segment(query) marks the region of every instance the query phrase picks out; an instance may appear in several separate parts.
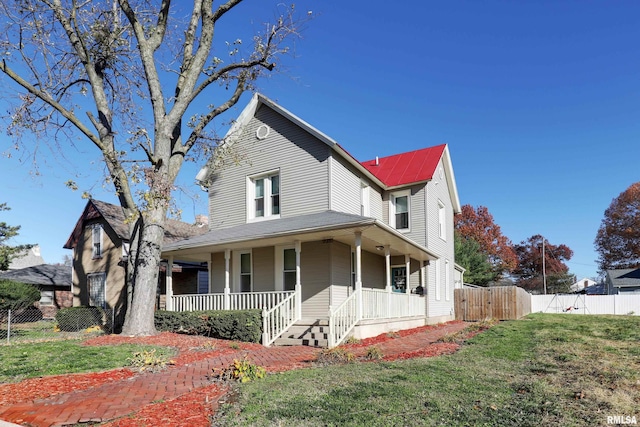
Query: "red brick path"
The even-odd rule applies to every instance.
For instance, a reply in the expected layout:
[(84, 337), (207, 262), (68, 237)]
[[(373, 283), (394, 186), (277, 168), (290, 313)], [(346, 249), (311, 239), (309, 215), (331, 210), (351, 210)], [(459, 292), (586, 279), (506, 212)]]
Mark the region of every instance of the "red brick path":
[[(297, 346), (295, 347), (283, 347), (263, 348), (211, 358), (185, 366), (171, 367), (163, 372), (141, 374), (125, 380), (113, 382), (86, 390), (62, 394), (46, 399), (41, 399), (28, 403), (22, 403), (0, 409), (0, 419), (30, 426), (61, 426), (71, 424), (93, 422), (104, 422), (130, 414), (155, 401), (172, 399), (210, 383), (208, 377), (214, 368), (227, 367), (236, 359), (246, 354), (251, 361), (272, 371), (280, 371), (315, 359), (318, 349)], [(457, 332), (467, 325), (457, 321), (435, 329), (393, 339), (377, 345), (385, 356), (391, 356), (424, 348), (446, 334)]]

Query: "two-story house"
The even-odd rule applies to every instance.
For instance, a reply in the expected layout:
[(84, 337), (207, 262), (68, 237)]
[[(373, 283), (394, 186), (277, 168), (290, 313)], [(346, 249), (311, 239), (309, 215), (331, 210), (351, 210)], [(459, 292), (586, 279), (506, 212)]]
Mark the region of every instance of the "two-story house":
[(225, 138), (223, 156), (233, 156), (234, 162), (216, 161), (209, 163), (226, 166), (201, 170), (197, 178), (209, 188), (209, 233), (166, 245), (162, 253), (171, 265), (175, 260), (208, 262), (209, 278), (209, 295), (173, 295), (170, 274), (167, 285), (167, 308), (173, 310), (263, 308), (264, 328), (263, 344), (268, 345), (278, 338), (282, 343), (303, 341), (318, 345), (336, 345), (349, 335), (362, 338), (386, 332), (454, 319), (453, 287), (455, 270), (453, 227), (453, 215), (461, 210), (448, 146), (442, 145), (363, 162), (359, 162), (331, 138), (264, 96), (255, 94)]
[[(87, 203), (64, 247), (73, 250), (72, 261), (72, 279), (73, 306), (93, 306), (114, 310), (114, 318), (116, 330), (122, 324), (127, 305), (126, 278), (127, 258), (129, 250), (129, 229), (121, 207), (102, 201), (90, 199)], [(201, 263), (185, 263), (172, 266), (173, 271), (178, 273), (174, 286), (174, 293), (196, 294), (208, 291), (208, 276)], [(168, 218), (165, 227), (164, 244), (207, 232), (206, 224), (190, 224)], [(166, 266), (161, 264), (157, 306), (161, 309), (164, 305), (164, 290)]]

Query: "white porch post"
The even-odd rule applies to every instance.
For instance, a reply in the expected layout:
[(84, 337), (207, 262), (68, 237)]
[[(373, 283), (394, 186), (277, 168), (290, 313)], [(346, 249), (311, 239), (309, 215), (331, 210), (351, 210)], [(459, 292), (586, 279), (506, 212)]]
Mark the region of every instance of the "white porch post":
[(302, 309), (301, 305), (302, 303), (301, 292), (302, 294), (301, 285), (301, 266), (300, 268), (301, 260), (301, 242), (298, 240), (295, 241), (296, 265), (296, 270), (295, 299), (295, 308), (296, 312), (295, 314), (297, 319), (301, 319), (302, 315)]
[(385, 289), (388, 293), (392, 293), (391, 274), (391, 269), (390, 264), (391, 266), (390, 257), (390, 246), (386, 244), (385, 249), (385, 265), (386, 279), (385, 281), (386, 285)]
[(224, 289), (223, 306), (224, 310), (230, 310), (230, 261), (231, 253), (230, 249), (225, 249), (225, 280)]
[(357, 320), (362, 319), (363, 308), (362, 289), (362, 275), (361, 256), (362, 232), (355, 232), (355, 244), (356, 266), (356, 278), (355, 282), (356, 302), (356, 316)]
[(407, 253), (406, 255), (405, 253), (406, 276), (405, 291), (406, 294), (410, 294), (410, 257)]
[(387, 317), (391, 317), (391, 295), (392, 291), (391, 276), (391, 269), (390, 250), (390, 246), (385, 244), (385, 260), (386, 284), (385, 289), (387, 293), (386, 298), (386, 309)]
[(172, 285), (172, 274), (173, 260), (173, 256), (169, 256), (167, 264), (166, 279), (166, 299), (165, 303), (167, 311), (173, 311), (174, 308), (172, 298), (173, 294)]

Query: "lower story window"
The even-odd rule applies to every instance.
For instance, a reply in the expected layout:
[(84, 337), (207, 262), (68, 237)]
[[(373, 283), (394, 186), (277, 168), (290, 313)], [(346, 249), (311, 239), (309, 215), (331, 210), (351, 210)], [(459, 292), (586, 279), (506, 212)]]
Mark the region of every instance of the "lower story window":
[(240, 256), (240, 292), (251, 292), (252, 273), (251, 258), (251, 253), (241, 253)]
[(88, 274), (87, 278), (89, 291), (89, 305), (97, 307), (105, 308), (106, 304), (106, 300), (105, 296), (106, 292), (105, 288), (106, 282), (106, 274), (102, 272), (103, 273), (94, 273)]
[(41, 290), (41, 297), (38, 303), (42, 306), (49, 305), (53, 305), (54, 303), (54, 291), (52, 290)]
[(296, 278), (296, 254), (295, 249), (285, 249), (283, 253), (283, 283), (285, 291), (290, 291), (295, 290)]

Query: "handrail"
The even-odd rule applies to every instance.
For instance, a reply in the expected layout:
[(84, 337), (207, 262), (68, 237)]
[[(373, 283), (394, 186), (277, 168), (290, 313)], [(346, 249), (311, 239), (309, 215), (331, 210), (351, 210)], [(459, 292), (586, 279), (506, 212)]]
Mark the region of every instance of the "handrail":
[(357, 290), (345, 300), (336, 308), (334, 309), (330, 306), (329, 319), (329, 330), (328, 345), (330, 349), (340, 344), (346, 337), (360, 320), (357, 311), (358, 301), (361, 296), (361, 290)]
[(293, 292), (278, 304), (270, 309), (263, 309), (262, 315), (263, 319), (263, 327), (262, 344), (265, 346), (269, 346), (287, 329), (300, 319), (297, 314), (296, 305), (296, 292)]

